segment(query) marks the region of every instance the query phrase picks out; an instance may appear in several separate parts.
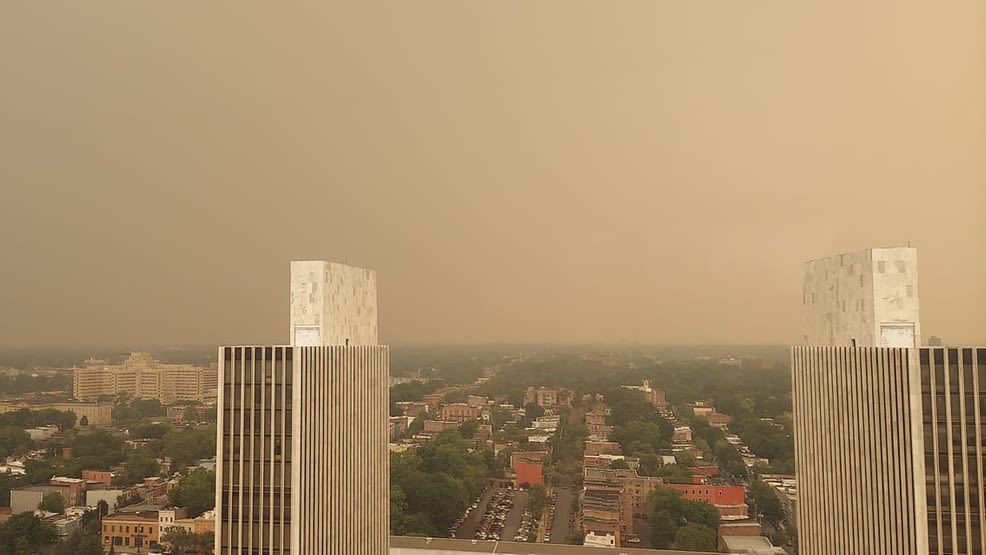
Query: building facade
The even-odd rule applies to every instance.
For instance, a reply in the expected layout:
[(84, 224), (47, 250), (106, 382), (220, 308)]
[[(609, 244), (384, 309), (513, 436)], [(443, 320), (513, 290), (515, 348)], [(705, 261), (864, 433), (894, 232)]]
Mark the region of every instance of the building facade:
[(917, 249), (903, 248), (876, 248), (806, 262), (803, 293), (804, 344), (821, 346), (852, 345), (866, 346), (915, 347), (921, 345), (918, 286)]
[(149, 551), (149, 546), (160, 541), (161, 534), (158, 515), (158, 511), (141, 511), (132, 513), (124, 512), (119, 512), (103, 517), (102, 522), (102, 546), (108, 553), (112, 547), (113, 552), (123, 554), (145, 553)]
[(27, 403), (21, 402), (0, 402), (0, 413), (15, 412), (26, 408), (35, 411), (51, 409), (66, 412), (73, 412), (76, 416), (76, 426), (84, 425), (101, 426), (112, 424), (112, 403), (82, 402)]
[(157, 399), (166, 404), (183, 401), (209, 402), (214, 399), (217, 387), (218, 371), (214, 368), (204, 368), (186, 364), (164, 364), (154, 360), (150, 353), (136, 352), (131, 354), (120, 365), (109, 365), (102, 361), (89, 360), (84, 366), (73, 370), (73, 396), (80, 401), (94, 401), (103, 396), (113, 396), (124, 393), (133, 398), (146, 399)]
[[(874, 250), (872, 257), (875, 282), (888, 272), (896, 294), (881, 291), (864, 298), (855, 323), (847, 316), (834, 316), (832, 328), (813, 327), (810, 314), (806, 319), (806, 337), (811, 344), (792, 348), (792, 362), (799, 545), (805, 555), (836, 553), (979, 554), (986, 552), (984, 481), (986, 433), (986, 348), (921, 347), (916, 291), (916, 252), (888, 258)], [(829, 307), (813, 306), (807, 310), (840, 315), (843, 303), (838, 294), (829, 294), (824, 301)], [(888, 315), (887, 306), (867, 308), (867, 304), (890, 304), (897, 313)], [(833, 272), (834, 262), (815, 267), (818, 271)], [(884, 323), (899, 327), (887, 333)], [(806, 293), (812, 276), (806, 274)], [(853, 334), (857, 346), (846, 341)], [(909, 252), (914, 249), (878, 249)]]
[[(292, 339), (302, 345), (226, 347), (219, 349), (221, 378), (217, 457), (216, 554), (386, 554), (388, 549), (389, 485), (387, 440), (389, 348), (367, 342), (376, 340), (375, 278), (372, 272), (321, 262), (320, 270), (312, 274), (313, 263), (292, 263)], [(357, 287), (357, 302), (347, 302), (339, 296)], [(369, 297), (358, 290), (361, 285), (373, 284), (372, 308)], [(322, 308), (308, 310), (299, 305), (305, 297)], [(340, 341), (333, 345), (306, 345), (316, 341)]]

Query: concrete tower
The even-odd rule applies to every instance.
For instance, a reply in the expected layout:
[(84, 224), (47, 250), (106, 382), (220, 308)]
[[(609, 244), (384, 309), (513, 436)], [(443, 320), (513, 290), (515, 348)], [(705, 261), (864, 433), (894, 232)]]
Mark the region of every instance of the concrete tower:
[(219, 355), (222, 384), (219, 395), (216, 554), (384, 554), (388, 553), (389, 483), (387, 440), (389, 349), (377, 344), (376, 283), (374, 272), (334, 263), (305, 261), (291, 263), (291, 345), (220, 347)]
[(876, 248), (807, 262), (805, 266), (803, 301), (805, 343), (809, 345), (842, 345), (904, 347), (920, 346), (920, 330), (917, 261), (917, 250), (913, 248)]
[(969, 554), (986, 552), (984, 476), (986, 440), (986, 348), (921, 348), (918, 314), (916, 251), (912, 249), (876, 249), (807, 263), (805, 278), (805, 335), (808, 345), (791, 349), (800, 550), (804, 555), (826, 555), (834, 553)]

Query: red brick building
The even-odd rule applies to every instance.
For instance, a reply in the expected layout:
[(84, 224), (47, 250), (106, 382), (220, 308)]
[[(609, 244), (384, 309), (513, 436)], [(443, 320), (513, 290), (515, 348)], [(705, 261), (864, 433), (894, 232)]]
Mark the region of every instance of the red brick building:
[(82, 479), (91, 482), (101, 483), (107, 485), (111, 485), (112, 477), (112, 473), (108, 471), (82, 470)]
[(542, 460), (548, 453), (545, 451), (534, 451), (532, 452), (515, 452), (511, 454), (511, 467), (514, 471), (516, 475), (514, 486), (520, 486), (525, 484), (532, 486), (539, 484), (544, 485)]
[(694, 485), (682, 484), (668, 484), (667, 487), (680, 491), (685, 499), (704, 502), (709, 504), (716, 508), (722, 520), (740, 520), (748, 518), (747, 512), (748, 508), (745, 502), (745, 489), (741, 486)]

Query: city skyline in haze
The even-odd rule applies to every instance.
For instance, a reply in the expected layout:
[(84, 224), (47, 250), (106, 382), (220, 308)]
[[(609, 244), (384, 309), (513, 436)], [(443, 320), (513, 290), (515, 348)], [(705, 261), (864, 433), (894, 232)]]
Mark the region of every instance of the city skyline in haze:
[(492, 343), (798, 344), (804, 261), (872, 247), (913, 245), (919, 249), (922, 331), (951, 343), (986, 343), (986, 265), (986, 5), (972, 2), (892, 7), (838, 1), (815, 6), (768, 1), (753, 5), (635, 4), (620, 7), (575, 3), (410, 4), (282, 6), (245, 2), (236, 6), (90, 3), (77, 5), (10, 4), (0, 9), (0, 64), (5, 102), (0, 103), (0, 248), (0, 347), (287, 343), (285, 291), (290, 259), (328, 259), (377, 271), (380, 343)]

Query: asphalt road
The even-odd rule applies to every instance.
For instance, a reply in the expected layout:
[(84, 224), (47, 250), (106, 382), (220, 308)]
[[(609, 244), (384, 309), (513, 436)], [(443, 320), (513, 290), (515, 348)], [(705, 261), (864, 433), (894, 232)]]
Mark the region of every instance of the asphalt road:
[(573, 520), (572, 506), (575, 496), (574, 492), (568, 488), (555, 488), (554, 491), (557, 495), (554, 518), (552, 523), (551, 538), (547, 543), (560, 544), (566, 543), (566, 538), (574, 533), (573, 526)]

